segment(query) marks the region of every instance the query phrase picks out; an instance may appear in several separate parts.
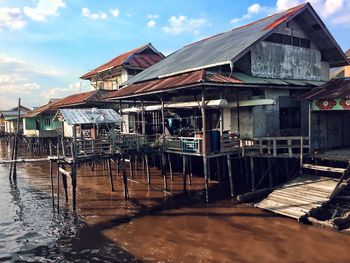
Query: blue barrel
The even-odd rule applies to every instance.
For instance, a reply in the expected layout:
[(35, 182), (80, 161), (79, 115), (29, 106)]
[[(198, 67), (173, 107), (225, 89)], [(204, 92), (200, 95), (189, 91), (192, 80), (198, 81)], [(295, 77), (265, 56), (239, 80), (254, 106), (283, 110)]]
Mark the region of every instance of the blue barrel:
[(220, 132), (216, 130), (211, 130), (213, 131), (210, 131), (211, 149), (211, 151), (214, 152), (220, 152)]

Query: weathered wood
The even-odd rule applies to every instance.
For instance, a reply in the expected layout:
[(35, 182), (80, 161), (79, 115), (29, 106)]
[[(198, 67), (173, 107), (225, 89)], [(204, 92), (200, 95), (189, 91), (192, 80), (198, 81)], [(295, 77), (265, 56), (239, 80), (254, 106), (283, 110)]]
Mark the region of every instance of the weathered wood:
[(207, 160), (206, 156), (203, 156), (203, 165), (204, 171), (205, 187), (205, 197), (207, 204), (209, 201), (209, 190), (208, 173), (208, 169)]
[(260, 189), (253, 192), (250, 192), (242, 194), (237, 196), (237, 200), (241, 202), (251, 202), (258, 201), (268, 196), (271, 192), (277, 188), (277, 185), (276, 187), (266, 188)]
[(109, 159), (107, 160), (108, 164), (108, 170), (110, 184), (111, 190), (113, 193), (114, 191), (113, 177), (112, 170), (111, 159)]
[(51, 193), (53, 208), (54, 210), (55, 203), (54, 198), (55, 200), (54, 195), (54, 189), (53, 174), (53, 163), (54, 162), (50, 161), (50, 175), (51, 189)]
[(302, 164), (301, 167), (302, 168), (314, 170), (321, 171), (331, 172), (338, 173), (345, 173), (343, 172), (347, 169), (342, 168), (338, 168), (325, 166), (309, 164)]
[(168, 155), (168, 160), (169, 166), (169, 170), (171, 181), (175, 180), (174, 179), (173, 174), (173, 170), (171, 156), (169, 152)]
[(128, 185), (127, 182), (128, 180), (126, 172), (125, 158), (123, 156), (122, 159), (122, 166), (123, 178), (124, 194), (124, 199), (127, 200), (129, 199)]
[(227, 161), (227, 165), (229, 177), (230, 187), (230, 191), (231, 197), (234, 197), (234, 185), (233, 180), (232, 169), (232, 165), (231, 160), (229, 155), (226, 156)]

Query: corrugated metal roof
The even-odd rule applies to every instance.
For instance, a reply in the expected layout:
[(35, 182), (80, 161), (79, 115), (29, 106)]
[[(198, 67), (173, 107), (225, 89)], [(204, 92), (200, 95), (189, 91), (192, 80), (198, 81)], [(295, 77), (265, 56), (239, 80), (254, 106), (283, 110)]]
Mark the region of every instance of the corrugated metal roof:
[(140, 52), (148, 48), (153, 48), (151, 49), (155, 50), (150, 43), (148, 44), (137, 48), (122, 54), (116, 57), (104, 64), (87, 73), (80, 77), (82, 79), (89, 79), (98, 73), (114, 68), (121, 66), (126, 63), (133, 67), (142, 68), (147, 68), (156, 63), (165, 57), (160, 53), (156, 54), (137, 54)]
[(322, 99), (348, 98), (350, 98), (350, 78), (336, 78), (327, 82), (323, 85), (317, 88), (315, 88), (308, 92), (302, 95), (300, 98), (305, 100)]
[(38, 115), (47, 111), (54, 111), (60, 108), (65, 107), (69, 107), (77, 105), (80, 105), (89, 102), (101, 102), (106, 95), (112, 91), (100, 90), (96, 90), (92, 91), (81, 93), (74, 94), (55, 101), (42, 106), (37, 108), (34, 110), (28, 113), (25, 117), (34, 117)]
[(192, 72), (180, 74), (175, 76), (170, 76), (165, 78), (147, 81), (148, 82), (137, 83), (127, 86), (111, 93), (106, 96), (106, 98), (116, 98), (134, 95), (140, 95), (145, 93), (154, 92), (156, 93), (175, 88), (198, 84), (203, 82), (218, 83), (241, 83), (241, 81), (233, 77), (230, 78), (226, 76), (214, 73), (208, 73), (206, 74), (205, 70), (198, 70)]
[(325, 82), (316, 82), (279, 79), (264, 78), (254, 77), (244, 73), (238, 72), (233, 72), (231, 77), (217, 73), (207, 72), (204, 69), (181, 74), (174, 76), (164, 77), (164, 78), (137, 83), (126, 86), (116, 91), (112, 92), (105, 97), (107, 99), (115, 99), (145, 94), (150, 92), (159, 93), (177, 88), (182, 88), (194, 86), (200, 83), (210, 83), (214, 86), (217, 84), (228, 84), (232, 85), (236, 84), (241, 86), (242, 84), (253, 85), (286, 86), (294, 86), (298, 87), (313, 86), (319, 86)]
[(280, 13), (272, 15), (249, 24), (199, 41), (186, 46), (173, 53), (163, 60), (141, 72), (124, 83), (126, 85), (163, 77), (215, 66), (227, 64), (238, 59), (249, 50), (249, 47), (266, 36), (282, 23), (292, 19), (306, 10), (309, 10), (308, 14), (308, 23), (319, 23), (321, 27), (319, 34), (323, 33), (322, 37), (323, 41), (319, 41), (318, 45), (323, 45), (324, 49), (330, 53), (331, 48), (337, 55), (332, 54), (339, 63), (347, 64), (348, 63), (343, 52), (336, 43), (310, 4), (306, 3), (292, 8)]
[(101, 109), (93, 108), (91, 109), (60, 109), (59, 112), (67, 123), (68, 125), (91, 124), (114, 123), (121, 123), (122, 121), (122, 117), (116, 113), (113, 109)]

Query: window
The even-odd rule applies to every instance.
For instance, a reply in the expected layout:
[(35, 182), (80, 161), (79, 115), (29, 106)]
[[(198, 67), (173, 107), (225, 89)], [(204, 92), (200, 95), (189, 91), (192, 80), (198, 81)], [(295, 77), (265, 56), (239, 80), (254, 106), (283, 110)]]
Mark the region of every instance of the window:
[(301, 109), (296, 107), (289, 107), (287, 108), (280, 108), (280, 129), (297, 129), (301, 128)]
[(297, 37), (292, 37), (288, 35), (278, 34), (279, 33), (274, 33), (264, 40), (266, 41), (274, 43), (282, 44), (287, 45), (291, 45), (299, 47), (310, 48), (310, 41), (306, 39)]
[(51, 126), (51, 118), (44, 118), (44, 126)]

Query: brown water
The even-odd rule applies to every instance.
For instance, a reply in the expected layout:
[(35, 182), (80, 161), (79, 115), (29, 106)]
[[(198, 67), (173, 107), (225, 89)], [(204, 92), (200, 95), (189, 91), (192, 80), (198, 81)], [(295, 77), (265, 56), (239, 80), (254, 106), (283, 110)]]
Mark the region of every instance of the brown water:
[[(115, 192), (111, 193), (106, 171), (100, 165), (95, 172), (87, 167), (81, 167), (78, 174), (77, 217), (72, 214), (70, 204), (61, 199), (61, 209), (59, 214), (53, 210), (50, 194), (50, 185), (47, 162), (39, 164), (19, 164), (17, 181), (9, 180), (8, 176), (9, 166), (0, 165), (0, 262), (127, 262), (134, 261), (157, 262), (350, 262), (350, 256), (347, 249), (350, 241), (350, 236), (343, 234), (298, 223), (294, 220), (265, 212), (261, 210), (238, 204), (230, 200), (217, 201), (207, 205), (196, 201), (202, 197), (198, 192), (191, 202), (186, 198), (167, 195), (153, 187), (162, 187), (162, 180), (156, 170), (152, 170), (152, 188), (142, 183), (129, 182), (131, 201), (124, 201), (120, 176), (114, 172)], [(169, 187), (174, 193), (181, 193), (182, 182), (179, 177)], [(191, 189), (200, 189), (203, 185), (203, 181), (197, 177)], [(6, 146), (1, 140), (2, 158), (6, 157)], [(146, 181), (139, 171), (136, 177), (138, 181)]]

